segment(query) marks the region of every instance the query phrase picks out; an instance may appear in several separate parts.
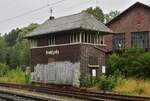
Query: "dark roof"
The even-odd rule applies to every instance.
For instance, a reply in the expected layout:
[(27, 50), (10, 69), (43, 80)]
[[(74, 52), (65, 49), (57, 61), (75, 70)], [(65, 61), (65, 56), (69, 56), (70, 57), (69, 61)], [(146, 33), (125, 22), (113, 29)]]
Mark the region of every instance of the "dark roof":
[(137, 2), (125, 10), (120, 14), (106, 24), (106, 26), (107, 26), (113, 22), (117, 20), (125, 14), (126, 14), (131, 10), (137, 7), (142, 7), (150, 9), (150, 6), (148, 5), (142, 4), (144, 3)]
[(27, 35), (26, 37), (30, 37), (37, 36), (41, 35), (46, 34), (54, 33), (64, 31), (75, 29), (79, 29), (79, 28), (87, 30), (92, 30), (101, 32), (112, 33), (112, 30), (111, 30), (107, 27), (103, 23), (99, 21), (93, 16), (85, 12), (81, 12), (81, 13), (71, 15), (58, 18), (50, 20), (48, 20), (42, 24), (32, 32)]

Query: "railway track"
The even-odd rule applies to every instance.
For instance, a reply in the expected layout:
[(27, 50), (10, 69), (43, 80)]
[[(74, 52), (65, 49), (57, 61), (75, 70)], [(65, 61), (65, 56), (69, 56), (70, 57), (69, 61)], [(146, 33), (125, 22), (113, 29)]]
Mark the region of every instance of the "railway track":
[(150, 101), (150, 98), (146, 97), (130, 96), (118, 94), (110, 93), (93, 92), (88, 91), (84, 89), (80, 89), (66, 86), (57, 86), (53, 85), (45, 86), (46, 87), (42, 86), (38, 86), (28, 85), (12, 84), (0, 83), (0, 86), (14, 88), (27, 90), (32, 91), (43, 93), (56, 95), (69, 97), (82, 99), (86, 100), (97, 101), (103, 101), (107, 100), (116, 101)]
[(0, 101), (50, 101), (50, 99), (43, 98), (32, 96), (20, 94), (9, 92), (4, 91), (0, 91)]

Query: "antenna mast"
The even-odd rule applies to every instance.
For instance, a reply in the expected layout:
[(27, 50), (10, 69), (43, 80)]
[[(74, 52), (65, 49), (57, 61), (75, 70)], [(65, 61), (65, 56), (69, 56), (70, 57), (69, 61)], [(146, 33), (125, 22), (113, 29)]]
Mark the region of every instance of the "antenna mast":
[(49, 0), (47, 0), (48, 12), (50, 15), (51, 17), (53, 14), (53, 10), (51, 6), (50, 8), (50, 5)]
[(50, 8), (50, 13), (49, 11), (51, 17), (52, 15), (53, 17), (53, 10), (51, 6)]

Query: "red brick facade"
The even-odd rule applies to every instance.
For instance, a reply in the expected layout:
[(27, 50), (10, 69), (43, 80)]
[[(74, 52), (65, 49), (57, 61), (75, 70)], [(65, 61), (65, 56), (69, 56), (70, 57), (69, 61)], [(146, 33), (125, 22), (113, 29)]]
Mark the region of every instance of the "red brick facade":
[[(114, 31), (114, 33), (125, 33), (125, 48), (131, 48), (131, 32), (141, 32), (145, 31), (149, 32), (149, 41), (150, 39), (150, 7), (140, 3), (137, 3), (135, 4), (122, 13), (117, 17), (107, 24), (106, 24), (110, 29)], [(105, 44), (106, 44), (108, 49), (111, 50), (112, 50), (113, 46), (113, 35), (107, 35), (109, 36), (105, 36)], [(150, 40), (149, 42), (149, 49), (150, 47)]]

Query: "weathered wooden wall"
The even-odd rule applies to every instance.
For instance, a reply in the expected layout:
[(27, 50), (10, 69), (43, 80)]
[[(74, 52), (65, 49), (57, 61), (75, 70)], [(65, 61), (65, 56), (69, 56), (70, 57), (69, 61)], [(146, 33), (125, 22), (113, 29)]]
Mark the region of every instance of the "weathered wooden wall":
[(68, 85), (79, 86), (80, 84), (79, 80), (80, 76), (80, 63), (63, 62), (52, 62), (54, 63), (44, 64), (46, 65), (39, 64), (36, 66), (35, 67), (34, 71), (31, 75), (32, 78), (31, 79), (32, 82), (49, 83), (52, 84), (64, 84)]

